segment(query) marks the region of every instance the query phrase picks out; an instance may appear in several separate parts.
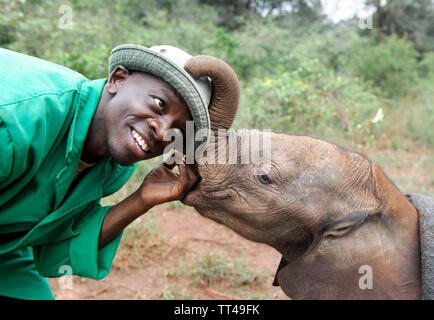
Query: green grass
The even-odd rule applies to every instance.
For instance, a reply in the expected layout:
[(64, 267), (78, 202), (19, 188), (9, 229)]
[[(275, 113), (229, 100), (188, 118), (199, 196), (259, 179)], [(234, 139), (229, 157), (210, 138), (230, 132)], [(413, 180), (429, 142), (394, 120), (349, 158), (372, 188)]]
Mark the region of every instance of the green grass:
[(191, 295), (187, 292), (181, 289), (177, 286), (165, 286), (163, 290), (161, 291), (160, 296), (163, 300), (174, 300), (179, 299), (183, 300), (187, 299), (191, 299)]
[(433, 98), (434, 86), (427, 81), (422, 83), (419, 87), (414, 88), (407, 96), (389, 102), (385, 112), (385, 125), (384, 132), (390, 143), (388, 147), (396, 150), (403, 149), (412, 149), (416, 146), (434, 149), (434, 105), (432, 102)]
[(169, 236), (164, 236), (152, 217), (145, 215), (136, 220), (125, 229), (122, 238), (114, 265), (119, 269), (127, 269), (130, 267), (134, 267), (138, 268), (142, 267), (154, 257), (161, 257), (164, 253), (166, 248), (173, 239)]
[(232, 290), (235, 294), (245, 300), (274, 300), (278, 299), (277, 296), (271, 297), (265, 294), (256, 293), (251, 291), (252, 290), (246, 290), (243, 288), (237, 288)]
[(402, 192), (407, 193), (414, 192), (434, 196), (434, 152), (429, 148), (418, 149), (417, 151), (400, 149), (396, 150), (389, 149), (380, 151), (371, 150), (369, 153), (375, 152), (369, 158), (379, 164), (393, 182), (398, 185)]
[(231, 260), (218, 253), (214, 253), (210, 254), (207, 254), (201, 257), (196, 261), (178, 266), (177, 270), (173, 274), (179, 276), (181, 275), (191, 277), (193, 286), (194, 285), (212, 284), (224, 281), (228, 281), (233, 289), (235, 288), (252, 285), (262, 285), (269, 274), (265, 271), (255, 272), (242, 257)]

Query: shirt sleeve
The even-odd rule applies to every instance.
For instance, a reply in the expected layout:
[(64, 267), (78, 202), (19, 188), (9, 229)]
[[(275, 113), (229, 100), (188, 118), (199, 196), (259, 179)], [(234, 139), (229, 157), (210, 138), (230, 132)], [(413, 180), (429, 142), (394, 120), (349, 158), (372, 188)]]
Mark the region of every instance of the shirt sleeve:
[[(101, 206), (99, 200), (88, 204), (85, 208), (82, 208), (76, 218), (67, 225), (62, 227), (62, 233), (61, 238), (64, 239), (33, 247), (34, 260), (37, 269), (40, 274), (47, 277), (57, 277), (65, 275), (64, 270), (69, 270), (75, 275), (99, 280), (107, 276), (110, 271), (112, 263), (118, 248), (123, 232), (120, 233), (117, 237), (102, 248), (98, 250), (100, 232), (103, 221), (107, 212), (112, 206)], [(110, 195), (117, 191), (126, 183), (133, 173), (137, 166), (137, 163), (127, 167), (117, 165), (114, 161), (110, 160), (107, 164), (107, 169), (110, 173), (106, 178), (103, 184), (103, 196)]]
[(77, 90), (70, 90), (64, 92), (43, 94), (7, 104), (0, 104), (0, 148), (1, 152), (0, 163), (0, 189), (10, 185), (13, 182), (21, 178), (24, 184), (35, 174), (39, 167), (53, 147), (67, 133), (74, 114), (72, 107), (75, 99), (78, 99)]
[(86, 214), (75, 221), (69, 226), (71, 231), (71, 238), (56, 242), (33, 247), (35, 265), (38, 271), (42, 276), (49, 277), (57, 277), (65, 275), (64, 270), (70, 270), (71, 274), (94, 279), (99, 280), (105, 277), (109, 272), (122, 236), (122, 232), (113, 240), (101, 249), (98, 250), (99, 237), (102, 223), (107, 212), (112, 206), (108, 206), (102, 207), (98, 204)]
[(8, 179), (12, 171), (13, 157), (14, 150), (13, 149), (13, 142), (9, 132), (3, 120), (0, 117), (0, 149), (2, 153), (0, 160), (0, 189), (3, 182)]

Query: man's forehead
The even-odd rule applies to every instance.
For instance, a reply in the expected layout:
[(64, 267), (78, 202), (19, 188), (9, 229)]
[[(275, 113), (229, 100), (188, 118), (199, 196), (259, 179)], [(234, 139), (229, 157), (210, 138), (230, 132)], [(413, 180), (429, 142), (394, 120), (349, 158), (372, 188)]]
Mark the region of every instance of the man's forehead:
[(184, 99), (175, 89), (162, 79), (152, 74), (139, 71), (135, 71), (134, 73), (136, 77), (140, 79), (141, 81), (145, 81), (147, 89), (154, 89), (159, 90), (166, 95), (166, 98), (171, 100), (170, 102), (174, 103), (177, 102), (184, 103)]

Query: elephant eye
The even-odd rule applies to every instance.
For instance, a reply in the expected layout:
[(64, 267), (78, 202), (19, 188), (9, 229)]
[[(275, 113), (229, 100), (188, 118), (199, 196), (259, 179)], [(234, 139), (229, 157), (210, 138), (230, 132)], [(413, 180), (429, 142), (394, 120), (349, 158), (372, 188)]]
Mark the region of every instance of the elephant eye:
[(344, 236), (350, 232), (356, 226), (353, 224), (349, 224), (351, 225), (347, 225), (337, 226), (330, 229), (325, 232), (324, 235), (328, 237), (340, 237)]
[(263, 183), (266, 184), (270, 184), (271, 182), (271, 180), (267, 174), (262, 174), (258, 176), (259, 180)]

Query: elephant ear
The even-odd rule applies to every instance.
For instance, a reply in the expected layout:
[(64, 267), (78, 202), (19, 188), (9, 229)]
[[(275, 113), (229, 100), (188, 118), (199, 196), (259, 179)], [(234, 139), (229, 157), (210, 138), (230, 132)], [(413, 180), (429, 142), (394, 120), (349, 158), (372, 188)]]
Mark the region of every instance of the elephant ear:
[(280, 271), (286, 267), (289, 263), (285, 258), (283, 255), (282, 257), (278, 267), (277, 268), (272, 285), (275, 286), (280, 286), (280, 284), (278, 280), (278, 275)]
[(285, 294), (292, 299), (300, 300), (307, 299), (355, 299), (359, 297), (354, 294), (361, 290), (358, 287), (358, 279), (362, 275), (358, 274), (358, 269), (341, 271), (336, 269), (326, 256), (316, 258), (310, 263), (301, 258), (289, 264), (288, 263), (278, 271), (276, 277), (278, 283)]
[[(330, 264), (325, 257), (315, 258), (311, 263), (311, 259), (307, 260), (305, 254), (289, 262), (283, 255), (276, 271), (273, 283), (273, 286), (280, 286), (283, 292), (292, 299), (302, 300), (303, 299), (332, 299), (337, 298), (336, 293), (341, 291), (340, 285), (341, 275)], [(307, 252), (312, 251), (317, 242), (315, 240), (315, 245), (313, 244), (308, 248)]]
[[(327, 222), (320, 227), (318, 234), (304, 253), (296, 258), (289, 261), (283, 256), (277, 270), (273, 285), (280, 285), (285, 294), (294, 299), (369, 299), (370, 296), (375, 296), (374, 290), (361, 290), (359, 286), (359, 280), (363, 275), (359, 273), (360, 266), (366, 264), (374, 265), (368, 262), (370, 258), (362, 257), (352, 257), (349, 265), (345, 251), (340, 250), (341, 247), (347, 248), (354, 247), (354, 243), (358, 241), (351, 232), (360, 225), (369, 214), (370, 211), (354, 211), (341, 219)], [(321, 242), (328, 236), (334, 237), (334, 241), (345, 242), (340, 245), (334, 244), (321, 249)]]

